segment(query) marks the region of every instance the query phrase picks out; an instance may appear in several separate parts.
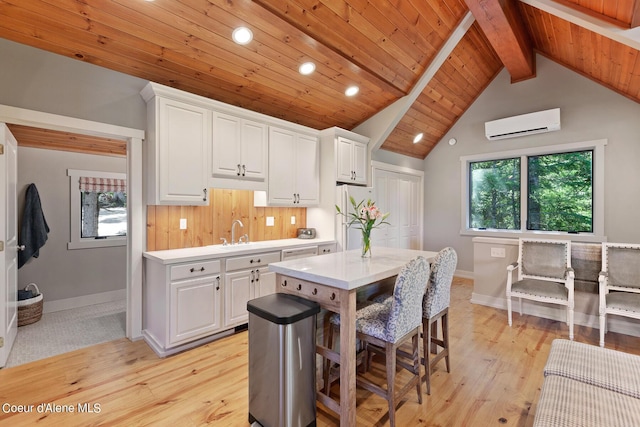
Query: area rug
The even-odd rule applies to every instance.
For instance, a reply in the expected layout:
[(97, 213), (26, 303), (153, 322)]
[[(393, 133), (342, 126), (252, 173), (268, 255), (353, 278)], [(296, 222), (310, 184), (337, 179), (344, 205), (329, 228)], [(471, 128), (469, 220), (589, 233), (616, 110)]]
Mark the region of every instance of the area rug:
[(41, 320), (35, 323), (19, 327), (16, 339), (7, 361), (6, 368), (15, 366), (101, 343), (125, 337), (126, 325), (125, 301), (123, 300), (49, 313), (44, 313)]

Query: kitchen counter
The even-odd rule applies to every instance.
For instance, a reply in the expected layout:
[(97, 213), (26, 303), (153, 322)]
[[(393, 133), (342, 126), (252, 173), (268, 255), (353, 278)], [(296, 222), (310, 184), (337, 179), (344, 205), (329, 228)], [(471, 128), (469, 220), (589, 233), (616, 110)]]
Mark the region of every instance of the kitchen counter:
[(381, 247), (374, 247), (372, 258), (362, 258), (360, 249), (334, 253), (317, 257), (297, 259), (269, 264), (269, 270), (287, 276), (345, 290), (355, 289), (366, 284), (381, 280), (398, 274), (400, 270), (409, 260), (421, 255), (430, 261), (436, 256), (437, 252)]
[(168, 264), (179, 262), (199, 261), (207, 259), (218, 258), (247, 254), (252, 254), (257, 252), (273, 250), (280, 250), (310, 246), (314, 246), (336, 242), (332, 239), (305, 239), (291, 238), (287, 239), (251, 242), (248, 244), (241, 244), (229, 245), (225, 247), (221, 244), (200, 247), (176, 249), (143, 252), (143, 257), (162, 264)]

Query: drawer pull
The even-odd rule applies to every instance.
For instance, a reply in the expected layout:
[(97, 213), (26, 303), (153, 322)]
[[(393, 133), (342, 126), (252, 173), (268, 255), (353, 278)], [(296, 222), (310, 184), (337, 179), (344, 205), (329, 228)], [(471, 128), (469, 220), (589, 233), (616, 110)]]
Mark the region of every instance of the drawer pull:
[(217, 276), (216, 279), (217, 283), (216, 286), (216, 290), (220, 290), (220, 284), (221, 280), (220, 276)]
[(336, 296), (335, 292), (334, 294), (333, 292), (330, 297), (331, 302), (332, 301), (335, 300)]
[(284, 281), (281, 285), (282, 287), (286, 287), (287, 286), (287, 282), (285, 279)]
[(201, 272), (205, 271), (205, 268), (203, 267), (199, 268), (201, 269), (192, 268), (191, 267), (190, 272), (200, 271)]
[(300, 284), (298, 284), (297, 289), (299, 292), (302, 288), (302, 285)]
[(317, 295), (318, 291), (317, 292), (317, 288), (314, 288), (312, 292), (312, 295)]

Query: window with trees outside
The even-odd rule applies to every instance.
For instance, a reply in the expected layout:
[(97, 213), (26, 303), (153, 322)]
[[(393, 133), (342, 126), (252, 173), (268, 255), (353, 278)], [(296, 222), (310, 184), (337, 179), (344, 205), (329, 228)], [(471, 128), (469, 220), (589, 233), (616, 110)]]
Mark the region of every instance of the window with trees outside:
[(588, 143), (571, 144), (567, 146), (547, 147), (491, 155), (471, 156), (462, 159), (467, 189), (463, 192), (467, 197), (464, 215), (467, 231), (486, 232), (581, 233), (603, 235), (602, 191), (594, 191), (595, 188), (603, 189), (603, 170), (604, 145), (607, 141), (593, 141)]
[(125, 174), (91, 171), (69, 170), (68, 174), (71, 178), (71, 237), (69, 245), (69, 249), (105, 246), (126, 245), (127, 223), (127, 199)]

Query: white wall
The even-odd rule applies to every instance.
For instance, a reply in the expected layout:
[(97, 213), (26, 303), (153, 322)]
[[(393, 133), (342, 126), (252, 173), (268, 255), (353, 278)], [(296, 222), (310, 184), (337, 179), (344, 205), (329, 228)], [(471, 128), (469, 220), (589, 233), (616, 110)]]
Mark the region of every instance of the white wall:
[(36, 283), (45, 297), (45, 304), (53, 301), (121, 290), (126, 289), (126, 246), (72, 250), (67, 249), (70, 233), (70, 196), (68, 168), (77, 169), (116, 172), (126, 172), (126, 159), (23, 147), (18, 148), (18, 192), (19, 230), (21, 222), (26, 188), (31, 182), (35, 184), (39, 193), (44, 214), (50, 230), (46, 244), (42, 247), (38, 258), (31, 258), (18, 272), (18, 285), (20, 289), (32, 282)]
[(101, 67), (2, 39), (0, 39), (0, 85), (0, 104), (89, 120), (138, 129), (146, 129), (146, 105), (139, 93), (146, 84), (146, 80), (109, 70)]
[[(425, 179), (425, 224), (424, 241), (426, 250), (435, 250), (447, 246), (453, 246), (459, 254), (458, 269), (473, 272), (473, 251), (472, 236), (460, 236), (461, 212), (461, 189), (460, 156), (599, 139), (609, 139), (605, 151), (605, 235), (612, 241), (640, 243), (640, 228), (636, 224), (637, 213), (640, 209), (640, 168), (638, 164), (640, 149), (638, 138), (640, 134), (640, 105), (608, 89), (541, 56), (537, 56), (537, 78), (511, 85), (509, 74), (504, 69), (475, 102), (424, 161)], [(547, 109), (560, 107), (562, 131), (498, 141), (487, 141), (484, 135), (484, 123), (490, 120)], [(455, 146), (449, 146), (445, 141), (454, 136), (458, 141)]]

